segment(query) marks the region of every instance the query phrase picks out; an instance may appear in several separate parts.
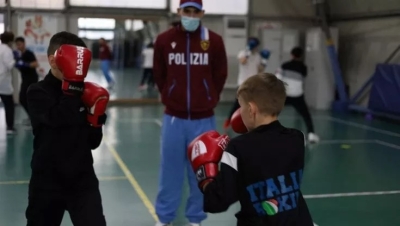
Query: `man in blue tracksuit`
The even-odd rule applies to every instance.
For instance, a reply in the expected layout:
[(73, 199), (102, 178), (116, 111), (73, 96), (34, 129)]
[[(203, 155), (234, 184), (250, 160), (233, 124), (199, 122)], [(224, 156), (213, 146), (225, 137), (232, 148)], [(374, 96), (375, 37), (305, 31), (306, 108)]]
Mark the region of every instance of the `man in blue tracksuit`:
[(156, 212), (160, 221), (155, 225), (159, 226), (168, 225), (175, 219), (181, 200), (185, 171), (187, 170), (190, 188), (190, 194), (186, 204), (186, 217), (192, 226), (196, 226), (206, 219), (206, 215), (203, 211), (203, 196), (198, 187), (196, 179), (186, 155), (187, 147), (192, 140), (203, 132), (217, 129), (213, 110), (219, 101), (219, 97), (227, 77), (227, 59), (224, 44), (221, 36), (200, 25), (200, 20), (204, 14), (201, 0), (181, 0), (178, 13), (181, 17), (181, 23), (158, 36), (155, 43), (153, 68), (154, 78), (162, 97), (162, 101), (165, 106), (165, 113), (163, 117), (161, 149), (161, 162), (159, 190), (156, 202)]

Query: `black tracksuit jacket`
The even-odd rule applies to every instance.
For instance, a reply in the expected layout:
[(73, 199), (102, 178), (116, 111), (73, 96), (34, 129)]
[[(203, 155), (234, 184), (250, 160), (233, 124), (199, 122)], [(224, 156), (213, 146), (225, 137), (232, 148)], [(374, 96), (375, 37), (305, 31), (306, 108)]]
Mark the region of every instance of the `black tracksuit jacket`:
[(47, 189), (52, 190), (67, 189), (98, 188), (98, 181), (94, 173), (92, 151), (100, 145), (102, 138), (102, 128), (95, 128), (90, 126), (87, 122), (87, 110), (80, 97), (76, 96), (66, 95), (61, 90), (61, 82), (49, 72), (45, 79), (37, 83), (30, 86), (27, 93), (29, 111), (34, 137), (33, 148), (34, 150), (31, 163), (32, 173), (30, 185), (31, 189)]
[(212, 213), (225, 212), (234, 202), (239, 201), (242, 209), (236, 214), (238, 226), (314, 226), (306, 203), (300, 190), (305, 158), (305, 141), (304, 134), (300, 131), (283, 127), (278, 120), (270, 124), (260, 126), (248, 133), (237, 137), (231, 140), (222, 157), (220, 172), (214, 181), (207, 185), (204, 191), (204, 211)]

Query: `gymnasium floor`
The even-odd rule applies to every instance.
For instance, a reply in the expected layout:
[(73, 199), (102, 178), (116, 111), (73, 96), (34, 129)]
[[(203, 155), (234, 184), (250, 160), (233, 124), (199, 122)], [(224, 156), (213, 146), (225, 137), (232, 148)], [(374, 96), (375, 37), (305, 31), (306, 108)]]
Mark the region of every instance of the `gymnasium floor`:
[[(344, 226), (348, 225), (379, 226), (398, 226), (400, 221), (399, 209), (400, 195), (399, 167), (400, 157), (400, 126), (376, 120), (367, 124), (361, 117), (332, 115), (322, 112), (313, 112), (315, 125), (322, 139), (321, 143), (309, 148), (307, 155), (306, 168), (304, 175), (303, 190), (316, 224), (322, 226)], [(162, 114), (162, 106), (149, 105), (140, 107), (115, 107), (108, 109), (109, 119), (104, 131), (105, 136), (101, 147), (94, 151), (95, 166), (100, 182), (105, 214), (109, 225), (116, 226), (153, 226), (155, 221), (153, 205), (157, 191), (159, 161), (160, 121)], [(32, 150), (32, 136), (30, 131), (24, 130), (23, 126), (18, 126), (18, 134), (12, 137), (7, 137), (4, 132), (4, 113), (1, 107), (0, 117), (0, 226), (25, 225), (24, 213), (27, 203), (27, 191), (30, 172), (29, 166)], [(235, 226), (235, 219), (233, 215), (239, 208), (235, 205), (226, 213), (210, 216), (203, 226)], [(292, 109), (285, 109), (281, 118), (284, 125), (304, 129), (304, 124)], [(230, 106), (225, 104), (218, 107), (216, 111), (219, 129)], [(183, 226), (185, 222), (183, 211), (180, 211), (180, 216), (174, 225)], [(72, 225), (66, 212), (62, 226)], [(24, 117), (19, 107), (16, 114), (19, 121)]]
[[(148, 98), (157, 99), (158, 97), (158, 91), (153, 89), (149, 89), (146, 91), (139, 91), (138, 88), (141, 80), (142, 72), (138, 69), (134, 69), (128, 68), (130, 69), (118, 70), (111, 69), (111, 75), (116, 82), (115, 86), (112, 93), (110, 93), (110, 99), (124, 99), (139, 98), (143, 98), (150, 99)], [(95, 82), (107, 88), (107, 83), (101, 71), (96, 65), (99, 62), (95, 62), (88, 74), (86, 80), (87, 81)]]

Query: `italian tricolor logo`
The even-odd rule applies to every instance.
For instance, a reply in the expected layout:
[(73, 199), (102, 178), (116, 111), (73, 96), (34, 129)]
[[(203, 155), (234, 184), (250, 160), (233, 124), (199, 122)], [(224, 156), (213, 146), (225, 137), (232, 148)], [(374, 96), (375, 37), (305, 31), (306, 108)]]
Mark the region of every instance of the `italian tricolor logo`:
[(262, 206), (263, 208), (267, 214), (267, 215), (272, 216), (277, 214), (278, 212), (278, 202), (274, 199), (270, 199), (272, 200), (269, 200), (262, 202)]

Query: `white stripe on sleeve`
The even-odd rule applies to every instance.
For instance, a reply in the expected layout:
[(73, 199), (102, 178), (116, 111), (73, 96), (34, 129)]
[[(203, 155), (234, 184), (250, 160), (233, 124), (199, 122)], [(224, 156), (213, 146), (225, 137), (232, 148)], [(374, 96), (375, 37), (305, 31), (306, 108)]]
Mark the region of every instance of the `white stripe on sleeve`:
[(221, 163), (223, 163), (229, 166), (235, 170), (236, 171), (238, 171), (237, 166), (237, 158), (231, 154), (227, 152), (224, 152), (221, 160)]

